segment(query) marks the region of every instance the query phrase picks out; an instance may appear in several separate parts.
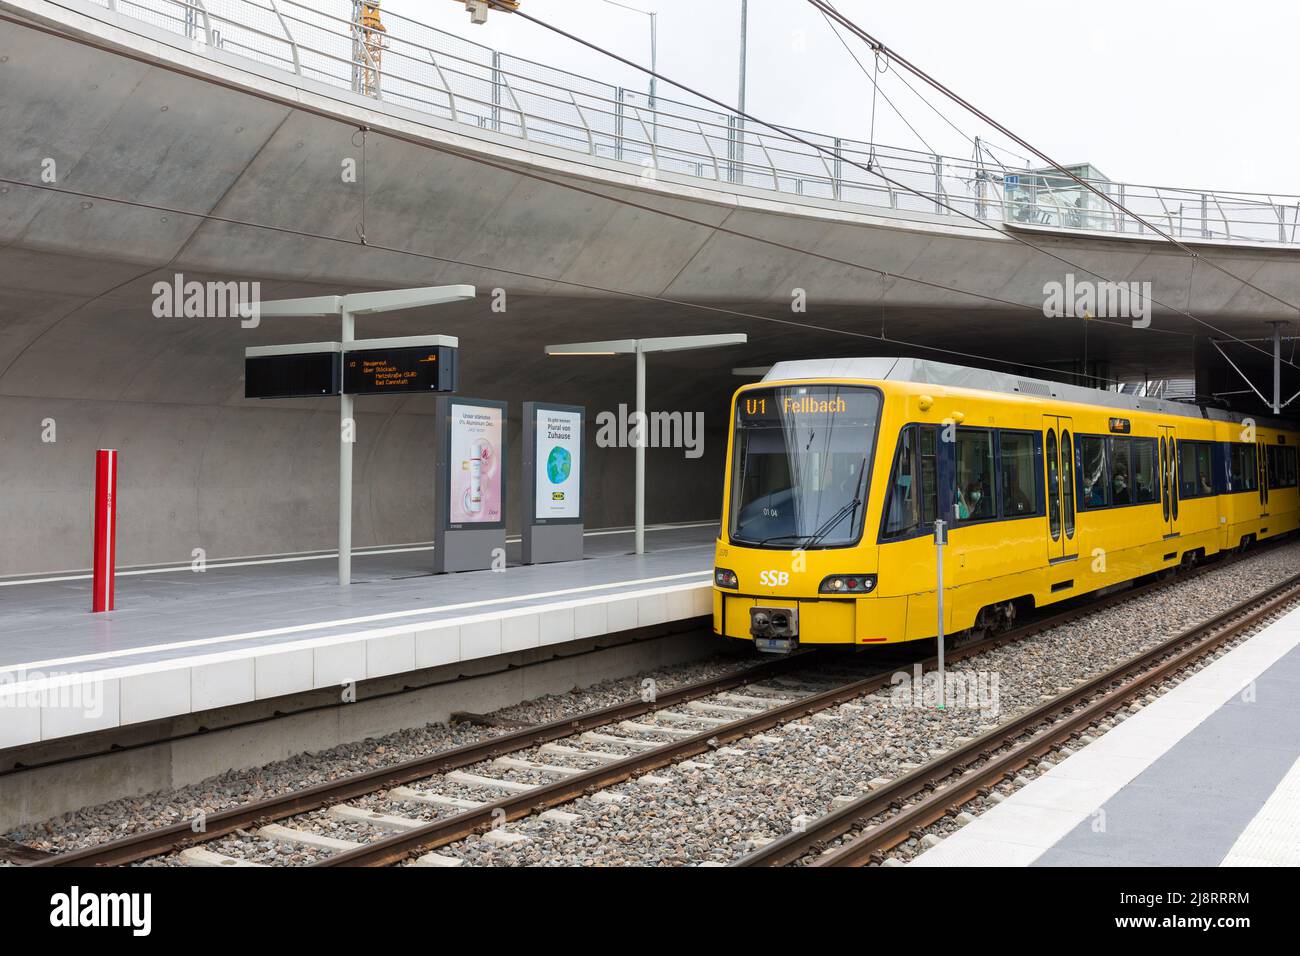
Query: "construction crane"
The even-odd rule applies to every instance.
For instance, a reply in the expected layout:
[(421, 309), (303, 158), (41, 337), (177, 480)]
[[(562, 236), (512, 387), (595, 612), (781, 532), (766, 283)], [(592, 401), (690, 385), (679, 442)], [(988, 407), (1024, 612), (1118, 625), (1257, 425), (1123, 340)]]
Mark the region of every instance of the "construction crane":
[[(471, 17), (471, 22), (475, 24), (482, 24), (486, 23), (489, 11), (495, 9), (505, 12), (513, 12), (518, 9), (520, 4), (519, 0), (463, 0), (465, 6)], [(462, 2), (462, 0), (454, 0), (454, 2)]]
[(384, 36), (388, 31), (381, 21), (379, 0), (353, 0), (352, 8), (353, 68), (353, 87), (356, 92), (376, 98), (380, 97), (382, 55), (388, 45)]

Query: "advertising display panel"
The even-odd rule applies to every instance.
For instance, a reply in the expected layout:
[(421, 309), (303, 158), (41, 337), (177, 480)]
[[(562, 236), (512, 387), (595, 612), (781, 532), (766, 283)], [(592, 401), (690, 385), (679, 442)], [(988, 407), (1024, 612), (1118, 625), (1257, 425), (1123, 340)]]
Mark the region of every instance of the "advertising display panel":
[(481, 404), (475, 401), (454, 399), (449, 404), (448, 499), (444, 504), (447, 525), (453, 528), (465, 526), (491, 527), (503, 525), (505, 476), (503, 439), (504, 435), (504, 408), (496, 404)]
[(533, 409), (534, 454), (533, 459), (534, 519), (539, 523), (577, 522), (582, 520), (581, 509), (583, 426), (583, 410), (567, 407), (557, 407), (534, 404)]

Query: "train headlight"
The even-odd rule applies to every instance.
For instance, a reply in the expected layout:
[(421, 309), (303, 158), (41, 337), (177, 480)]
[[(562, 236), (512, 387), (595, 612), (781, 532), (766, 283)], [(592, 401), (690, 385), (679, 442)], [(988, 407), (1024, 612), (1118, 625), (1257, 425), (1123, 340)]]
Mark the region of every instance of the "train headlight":
[(876, 586), (877, 580), (875, 574), (842, 574), (828, 576), (820, 584), (819, 593), (838, 594), (863, 594), (872, 592)]
[(739, 589), (738, 578), (735, 572), (730, 570), (719, 568), (715, 568), (714, 575), (714, 582), (717, 587), (729, 589)]

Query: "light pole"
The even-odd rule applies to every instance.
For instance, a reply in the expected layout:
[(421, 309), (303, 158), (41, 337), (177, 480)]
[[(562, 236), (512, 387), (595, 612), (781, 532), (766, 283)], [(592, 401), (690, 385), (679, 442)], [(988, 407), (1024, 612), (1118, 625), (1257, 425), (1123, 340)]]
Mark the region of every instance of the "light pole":
[[(349, 344), (355, 342), (355, 317), (398, 310), (425, 307), (473, 299), (476, 291), (470, 284), (438, 287), (431, 287), (271, 301), (259, 304), (259, 317), (300, 317), (339, 316), (341, 320), (341, 351), (346, 354)], [(340, 390), (339, 496), (338, 525), (338, 576), (340, 585), (350, 585), (351, 572), (353, 444), (356, 438), (354, 415), (355, 397)], [(446, 344), (457, 344), (452, 338)]]
[(747, 47), (747, 6), (748, 0), (741, 0), (740, 41), (738, 109), (742, 113), (746, 111)]
[[(740, 25), (738, 112), (743, 114), (746, 110), (747, 62), (747, 16), (748, 0), (741, 0)], [(744, 182), (744, 118), (738, 115), (732, 121), (733, 129), (730, 146), (732, 164), (731, 177), (732, 182)]]
[(646, 412), (646, 354), (653, 352), (679, 351), (744, 344), (748, 341), (747, 334), (741, 333), (615, 340), (549, 345), (544, 348), (547, 355), (566, 355), (609, 356), (632, 353), (636, 359), (636, 378), (635, 507), (635, 554), (644, 554), (645, 514), (645, 450), (648, 440), (649, 423)]
[(649, 18), (650, 28), (651, 75), (649, 87), (649, 104), (651, 109), (655, 114), (653, 121), (653, 137), (657, 142), (657, 15), (657, 11), (648, 11), (622, 3), (617, 0), (602, 0), (606, 3), (628, 11), (644, 15)]

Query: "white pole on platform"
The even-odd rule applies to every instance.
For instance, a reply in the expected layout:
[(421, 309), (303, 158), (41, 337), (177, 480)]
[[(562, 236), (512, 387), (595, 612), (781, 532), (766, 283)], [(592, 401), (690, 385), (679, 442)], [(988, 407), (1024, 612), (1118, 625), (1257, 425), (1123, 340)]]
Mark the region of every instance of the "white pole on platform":
[(653, 352), (680, 351), (744, 344), (748, 341), (746, 333), (727, 333), (721, 334), (615, 340), (547, 345), (544, 350), (547, 355), (609, 356), (632, 353), (636, 360), (636, 414), (638, 423), (635, 447), (634, 536), (636, 554), (644, 554), (645, 522), (645, 449), (649, 440), (649, 424), (646, 406), (646, 354)]
[[(355, 398), (341, 390), (340, 396), (339, 475), (338, 564), (338, 578), (340, 586), (349, 586), (351, 581), (352, 513), (353, 444), (356, 438), (356, 426), (354, 418)], [(346, 308), (341, 312), (342, 322), (341, 334), (346, 356), (346, 344), (355, 340), (355, 318)]]
[(935, 536), (937, 575), (936, 591), (937, 597), (937, 645), (938, 709), (944, 710), (946, 705), (945, 654), (944, 588), (943, 549), (947, 542), (946, 523), (943, 519), (936, 519), (935, 524)]
[[(457, 285), (404, 289), (270, 301), (259, 304), (259, 317), (308, 317), (337, 315), (341, 316), (341, 336), (345, 358), (348, 344), (355, 341), (355, 316), (426, 307), (474, 299), (476, 292), (474, 285)], [(338, 577), (340, 586), (349, 586), (351, 576), (353, 445), (356, 439), (355, 398), (343, 391), (340, 383), (339, 479), (338, 526)]]

